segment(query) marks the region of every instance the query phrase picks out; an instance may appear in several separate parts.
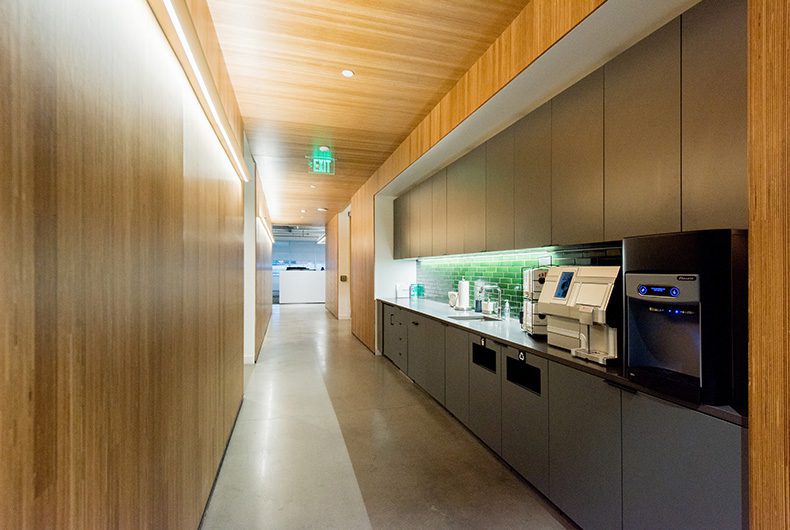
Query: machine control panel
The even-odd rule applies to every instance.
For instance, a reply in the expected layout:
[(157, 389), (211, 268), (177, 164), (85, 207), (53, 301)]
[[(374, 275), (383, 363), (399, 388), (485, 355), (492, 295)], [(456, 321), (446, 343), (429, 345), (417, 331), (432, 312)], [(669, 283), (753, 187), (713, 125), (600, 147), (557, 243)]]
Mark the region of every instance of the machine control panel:
[(637, 290), (640, 295), (645, 296), (651, 296), (670, 297), (675, 298), (679, 296), (680, 290), (677, 286), (657, 285), (650, 285), (640, 284)]

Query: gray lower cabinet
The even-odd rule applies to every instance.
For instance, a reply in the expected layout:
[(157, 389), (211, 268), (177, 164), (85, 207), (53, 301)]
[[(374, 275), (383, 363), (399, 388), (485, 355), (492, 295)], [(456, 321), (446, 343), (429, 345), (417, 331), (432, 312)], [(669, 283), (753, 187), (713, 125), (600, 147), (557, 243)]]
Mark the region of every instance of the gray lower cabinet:
[(404, 315), (405, 311), (395, 306), (385, 304), (383, 310), (383, 346), (384, 344), (383, 354), (388, 358), (402, 371), (406, 374), (408, 366), (407, 335), (407, 330), (404, 320)]
[(447, 325), (445, 332), (445, 407), (459, 420), (467, 426), (469, 422), (469, 375), (470, 353), (470, 336), (466, 331)]
[(732, 529), (747, 527), (747, 516), (744, 460), (746, 456), (746, 431), (739, 426), (640, 393), (634, 394), (622, 392), (623, 528), (629, 529), (701, 528)]
[(504, 347), (502, 354), (502, 450), (501, 457), (542, 493), (549, 496), (549, 433), (548, 416), (549, 410), (548, 361), (543, 358), (521, 352), (511, 347)]
[(408, 374), (411, 379), (439, 402), (445, 404), (445, 325), (441, 323), (406, 310), (404, 314), (406, 319), (408, 332)]
[(501, 395), (501, 380), (500, 376), (501, 364), (501, 352), (502, 346), (493, 341), (474, 336), (470, 342), (471, 354), (469, 368), (469, 428), (492, 450), (501, 455), (501, 414), (502, 410)]
[(581, 527), (590, 530), (620, 528), (622, 520), (621, 445), (621, 391), (609, 385), (601, 378), (555, 362), (549, 362), (549, 478), (549, 497), (555, 504)]

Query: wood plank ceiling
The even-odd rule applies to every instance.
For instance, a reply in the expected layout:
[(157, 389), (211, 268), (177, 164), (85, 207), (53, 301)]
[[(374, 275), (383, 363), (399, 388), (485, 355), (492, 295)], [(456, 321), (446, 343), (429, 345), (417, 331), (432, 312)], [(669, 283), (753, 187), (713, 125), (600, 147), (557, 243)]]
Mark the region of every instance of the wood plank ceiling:
[[(209, 0), (209, 6), (240, 107), (251, 148), (257, 161), (274, 223), (323, 225), (350, 202), (351, 197), (518, 14), (529, 0), (283, 0)], [(320, 145), (327, 145), (337, 160), (335, 176), (309, 174), (307, 157)], [(349, 79), (340, 75), (343, 69), (352, 69), (356, 75)]]

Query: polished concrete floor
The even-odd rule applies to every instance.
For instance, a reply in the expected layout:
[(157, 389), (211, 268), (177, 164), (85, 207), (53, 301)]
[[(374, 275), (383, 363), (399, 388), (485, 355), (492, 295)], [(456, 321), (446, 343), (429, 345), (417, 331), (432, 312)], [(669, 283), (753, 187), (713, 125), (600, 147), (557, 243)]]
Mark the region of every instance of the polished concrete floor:
[(351, 335), (350, 322), (334, 320), (321, 305), (297, 306), (276, 306), (259, 361), (248, 377), (244, 402), (202, 524), (204, 529), (315, 528), (569, 528), (573, 525), (447, 412), (394, 367), (386, 358), (374, 356)]

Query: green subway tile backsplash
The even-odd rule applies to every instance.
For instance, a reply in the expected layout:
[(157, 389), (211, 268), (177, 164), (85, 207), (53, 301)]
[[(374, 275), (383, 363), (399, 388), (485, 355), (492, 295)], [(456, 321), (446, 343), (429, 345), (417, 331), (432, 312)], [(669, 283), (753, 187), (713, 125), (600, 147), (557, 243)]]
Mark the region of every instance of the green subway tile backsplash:
[(549, 265), (604, 265), (621, 264), (621, 246), (599, 248), (589, 248), (579, 249), (512, 251), (504, 253), (486, 253), (422, 259), (417, 261), (417, 282), (425, 284), (425, 298), (446, 302), (448, 292), (457, 290), (457, 284), (462, 277), (469, 281), (473, 290), (474, 280), (482, 279), (488, 284), (497, 284), (502, 291), (503, 306), (506, 300), (510, 301), (512, 316), (517, 316), (522, 306), (522, 268), (527, 267), (531, 268)]

